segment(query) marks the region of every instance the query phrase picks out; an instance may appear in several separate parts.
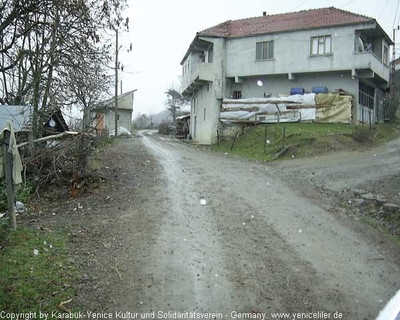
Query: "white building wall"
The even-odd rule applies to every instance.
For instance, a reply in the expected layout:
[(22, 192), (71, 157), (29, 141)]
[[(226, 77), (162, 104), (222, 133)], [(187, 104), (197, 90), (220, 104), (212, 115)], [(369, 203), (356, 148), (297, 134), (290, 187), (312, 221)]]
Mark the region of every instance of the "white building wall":
[(219, 120), (219, 108), (218, 101), (215, 97), (215, 87), (211, 81), (210, 83), (206, 84), (199, 88), (199, 89), (192, 99), (190, 132), (193, 140), (197, 141), (200, 144), (210, 144), (215, 142), (217, 127)]
[[(123, 127), (130, 131), (131, 131), (132, 123), (132, 110), (120, 109), (118, 110), (119, 118), (118, 123), (118, 127)], [(115, 128), (115, 110), (113, 109), (108, 109), (106, 113), (104, 119), (104, 127), (108, 129), (109, 130), (114, 130)]]
[[(345, 72), (325, 72), (310, 74), (297, 75), (294, 80), (288, 80), (286, 75), (267, 76), (263, 76), (244, 78), (242, 84), (234, 83), (234, 79), (227, 83), (226, 97), (232, 97), (233, 91), (242, 91), (242, 98), (263, 98), (265, 93), (274, 96), (285, 95), (289, 95), (291, 88), (304, 88), (306, 92), (311, 92), (313, 87), (318, 86), (326, 86), (329, 92), (333, 92), (337, 89), (343, 89), (357, 96), (358, 88), (358, 80), (352, 78), (350, 70)], [(257, 82), (260, 80), (262, 82), (262, 86), (258, 86)]]
[[(337, 71), (357, 69), (372, 69), (380, 76), (385, 79), (388, 79), (389, 73), (388, 67), (382, 64), (380, 60), (371, 52), (365, 52), (359, 53), (355, 52), (355, 41), (356, 39), (355, 30), (366, 28), (373, 28), (375, 24), (362, 24), (355, 26), (347, 26), (326, 28), (285, 33), (280, 33), (250, 37), (231, 39), (227, 42), (226, 49), (226, 77), (233, 77), (237, 76), (242, 77), (255, 75), (272, 74), (281, 74), (328, 71)], [(314, 56), (310, 56), (310, 40), (313, 36), (332, 35), (332, 55)], [(274, 59), (268, 60), (256, 61), (256, 42), (274, 41)]]
[(123, 97), (119, 98), (118, 103), (118, 108), (121, 109), (133, 110), (134, 97), (134, 93), (132, 93)]

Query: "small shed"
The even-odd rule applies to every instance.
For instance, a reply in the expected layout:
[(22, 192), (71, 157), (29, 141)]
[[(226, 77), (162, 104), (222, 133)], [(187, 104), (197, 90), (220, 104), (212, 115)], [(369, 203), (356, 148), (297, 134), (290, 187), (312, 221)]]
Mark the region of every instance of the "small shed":
[[(95, 108), (91, 110), (91, 114), (92, 124), (95, 127), (98, 134), (102, 134), (103, 130), (106, 129), (109, 131), (115, 130), (115, 98), (113, 97), (100, 103)], [(123, 127), (130, 131), (132, 126), (132, 119), (134, 100), (134, 95), (137, 89), (127, 92), (122, 94), (118, 96), (118, 126)]]
[[(7, 120), (10, 120), (12, 123), (14, 131), (17, 135), (23, 133), (29, 133), (32, 129), (32, 109), (30, 106), (12, 105), (0, 105), (0, 128), (4, 127)], [(64, 132), (69, 130), (68, 126), (66, 122), (60, 109), (59, 108), (55, 109), (50, 109), (42, 113), (42, 117), (47, 120), (43, 123), (42, 136), (47, 136), (56, 134)]]

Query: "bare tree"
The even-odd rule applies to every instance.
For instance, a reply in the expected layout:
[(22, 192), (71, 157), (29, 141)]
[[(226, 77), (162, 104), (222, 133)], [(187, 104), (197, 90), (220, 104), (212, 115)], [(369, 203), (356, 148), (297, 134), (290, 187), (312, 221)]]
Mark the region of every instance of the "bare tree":
[[(1, 61), (0, 72), (0, 103), (13, 104), (31, 104), (33, 109), (32, 121), (33, 133), (36, 138), (40, 135), (40, 128), (47, 108), (56, 104), (72, 103), (73, 101), (82, 106), (87, 120), (90, 107), (98, 97), (98, 92), (104, 89), (108, 84), (108, 78), (104, 78), (103, 65), (110, 58), (109, 47), (99, 45), (100, 42), (107, 43), (107, 30), (114, 30), (118, 28), (127, 27), (129, 20), (123, 20), (122, 13), (126, 1), (108, 0), (0, 0), (0, 57)], [(65, 99), (65, 91), (68, 91), (68, 99)]]
[(150, 117), (146, 114), (139, 114), (137, 118), (134, 120), (134, 124), (137, 129), (147, 129), (151, 127), (151, 121), (152, 123), (151, 117)]
[(183, 104), (188, 103), (188, 98), (184, 96), (178, 91), (175, 88), (171, 87), (164, 93), (167, 95), (167, 102), (166, 100), (167, 108), (168, 112), (170, 113), (173, 119), (173, 123), (175, 123), (177, 114)]

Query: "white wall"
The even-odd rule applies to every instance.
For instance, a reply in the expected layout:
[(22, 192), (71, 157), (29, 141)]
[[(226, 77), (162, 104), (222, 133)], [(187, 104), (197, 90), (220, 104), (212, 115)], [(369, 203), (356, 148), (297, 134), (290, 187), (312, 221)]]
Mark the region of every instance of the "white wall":
[(181, 66), (183, 70), (186, 65), (186, 72), (182, 74), (182, 91), (185, 91), (196, 79), (215, 82), (217, 83), (216, 92), (218, 98), (223, 98), (225, 73), (225, 40), (220, 38), (209, 38), (201, 37), (200, 39), (213, 43), (213, 60), (211, 63), (205, 62), (200, 62), (199, 53), (190, 53)]
[(215, 83), (210, 82), (208, 85), (208, 91), (207, 88), (207, 84), (199, 88), (196, 95), (197, 97), (197, 103), (194, 109), (194, 103), (192, 98), (191, 119), (191, 126), (190, 131), (193, 139), (200, 144), (210, 144), (216, 142), (216, 135), (217, 127), (219, 120), (219, 108), (218, 101), (215, 97)]
[[(300, 73), (308, 72), (335, 71), (358, 69), (367, 69), (371, 68), (383, 78), (388, 80), (389, 70), (373, 53), (355, 53), (355, 29), (369, 28), (373, 28), (375, 24), (360, 24), (362, 25), (336, 27), (320, 29), (299, 31), (287, 33), (280, 33), (235, 39), (231, 39), (227, 42), (226, 49), (226, 77), (232, 77), (237, 76), (242, 77), (254, 75)], [(310, 38), (314, 36), (322, 36), (324, 35), (331, 35), (332, 39), (332, 54), (325, 56), (310, 56)], [(264, 41), (274, 41), (274, 60), (256, 61), (256, 42), (261, 42)]]
[[(118, 125), (119, 127), (123, 127), (130, 131), (131, 131), (132, 123), (132, 110), (120, 109), (118, 110), (119, 118)], [(104, 127), (110, 130), (114, 130), (115, 128), (115, 110), (113, 109), (108, 109), (105, 115), (104, 120)]]
[[(247, 98), (264, 97), (264, 93), (270, 93), (274, 96), (285, 95), (290, 95), (290, 88), (299, 87), (304, 88), (306, 92), (311, 92), (314, 86), (327, 86), (329, 93), (341, 88), (355, 95), (358, 93), (358, 79), (353, 80), (350, 71), (345, 72), (327, 73), (321, 73), (297, 75), (294, 80), (288, 80), (287, 76), (283, 75), (271, 76), (262, 76), (246, 78), (243, 79), (243, 84), (234, 83), (234, 79), (230, 79), (227, 84), (226, 97), (231, 97), (233, 91), (242, 91), (242, 98)], [(259, 79), (263, 84), (261, 87), (256, 84)]]
[(135, 93), (132, 93), (123, 97), (119, 98), (118, 103), (118, 108), (120, 109), (124, 109), (133, 110), (134, 94)]

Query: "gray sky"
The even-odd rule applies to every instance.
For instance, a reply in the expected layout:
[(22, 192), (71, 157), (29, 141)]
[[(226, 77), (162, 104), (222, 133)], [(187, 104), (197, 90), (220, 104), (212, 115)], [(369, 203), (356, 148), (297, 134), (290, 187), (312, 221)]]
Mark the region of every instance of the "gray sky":
[[(393, 26), (400, 24), (399, 17), (400, 10), (398, 6), (399, 0), (284, 0), (280, 1), (260, 0), (205, 0), (199, 1), (171, 0), (167, 1), (153, 0), (128, 0), (129, 7), (125, 13), (130, 19), (130, 31), (121, 36), (121, 42), (124, 46), (120, 53), (121, 62), (125, 67), (120, 76), (123, 82), (123, 91), (138, 89), (135, 95), (134, 110), (135, 117), (140, 113), (152, 114), (165, 109), (165, 90), (172, 85), (178, 86), (178, 78), (181, 74), (180, 62), (197, 32), (225, 21), (257, 16), (261, 16), (263, 11), (272, 14), (332, 6), (360, 14), (375, 18), (391, 38)], [(133, 51), (129, 53), (125, 52), (131, 42), (133, 46)], [(395, 35), (400, 38), (400, 31)]]

